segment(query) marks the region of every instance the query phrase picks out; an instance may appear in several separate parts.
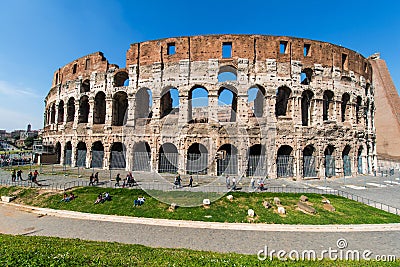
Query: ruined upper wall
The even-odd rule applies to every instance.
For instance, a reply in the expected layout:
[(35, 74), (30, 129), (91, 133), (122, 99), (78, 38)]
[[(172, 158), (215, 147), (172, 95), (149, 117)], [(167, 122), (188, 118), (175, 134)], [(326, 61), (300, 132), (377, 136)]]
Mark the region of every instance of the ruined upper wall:
[[(247, 35), (228, 35), (209, 35), (169, 38), (132, 44), (127, 52), (126, 61), (127, 67), (134, 65), (144, 66), (149, 65), (155, 62), (168, 63), (179, 62), (180, 60), (201, 61), (206, 61), (209, 59), (218, 59), (224, 62), (234, 61), (240, 58), (245, 58), (254, 62), (269, 59), (276, 59), (277, 62), (289, 62), (292, 60), (301, 61), (304, 69), (308, 67), (313, 68), (315, 64), (320, 64), (324, 67), (338, 67), (343, 69), (343, 71), (352, 71), (356, 74), (363, 76), (369, 82), (371, 81), (372, 69), (370, 64), (367, 59), (355, 51), (339, 46), (330, 43), (300, 38), (281, 36)], [(222, 58), (222, 44), (227, 42), (232, 43), (232, 54), (231, 58)], [(176, 53), (172, 55), (168, 54), (168, 44), (174, 44)], [(280, 53), (280, 46), (281, 42), (286, 43), (286, 49), (285, 53)], [(305, 45), (309, 46), (308, 55), (304, 56), (304, 49)]]
[(75, 60), (58, 69), (53, 76), (52, 87), (56, 86), (57, 84), (61, 84), (66, 81), (76, 80), (81, 75), (83, 80), (90, 79), (90, 76), (93, 71), (106, 72), (108, 68), (109, 64), (107, 60), (104, 56), (102, 52), (97, 52), (82, 57)]

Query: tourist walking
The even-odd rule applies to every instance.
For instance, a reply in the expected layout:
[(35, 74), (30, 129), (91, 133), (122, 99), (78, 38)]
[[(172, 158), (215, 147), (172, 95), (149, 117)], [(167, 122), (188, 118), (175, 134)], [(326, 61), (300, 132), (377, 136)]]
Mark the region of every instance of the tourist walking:
[(92, 173), (89, 178), (89, 186), (93, 186), (94, 184), (94, 177), (93, 173)]
[(228, 190), (230, 187), (230, 179), (228, 175), (226, 177), (226, 184)]
[(116, 177), (116, 180), (115, 187), (118, 186), (119, 188), (120, 184), (119, 182), (121, 181), (121, 180), (119, 172)]
[(13, 182), (17, 181), (16, 180), (16, 172), (14, 168), (11, 172), (12, 183)]
[(191, 175), (189, 179), (189, 184), (188, 185), (189, 187), (193, 187), (193, 178)]
[(18, 180), (23, 181), (22, 176), (22, 170), (19, 169), (17, 172), (17, 176), (16, 180), (20, 179)]
[(250, 182), (252, 190), (253, 189), (255, 189), (255, 181), (254, 177), (252, 177)]
[(94, 183), (95, 181), (97, 186), (99, 182), (99, 177), (98, 172), (96, 172), (94, 178)]

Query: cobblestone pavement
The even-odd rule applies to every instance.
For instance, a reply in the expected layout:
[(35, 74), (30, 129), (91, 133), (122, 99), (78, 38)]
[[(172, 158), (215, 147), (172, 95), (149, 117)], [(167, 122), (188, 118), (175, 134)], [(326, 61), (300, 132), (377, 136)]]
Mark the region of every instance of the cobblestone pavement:
[[(341, 250), (357, 250), (361, 253), (365, 250), (369, 250), (373, 253), (371, 257), (378, 255), (395, 255), (398, 259), (400, 255), (400, 225), (396, 224), (392, 225), (393, 229), (376, 226), (368, 230), (368, 226), (349, 226), (337, 232), (332, 232), (332, 229), (326, 228), (318, 229), (318, 233), (311, 227), (276, 225), (261, 225), (252, 230), (239, 230), (241, 225), (231, 224), (223, 224), (222, 229), (217, 229), (208, 223), (203, 223), (202, 227), (195, 228), (187, 226), (192, 222), (176, 221), (174, 226), (170, 223), (165, 226), (157, 224), (143, 222), (142, 223), (114, 221), (107, 219), (101, 220), (89, 218), (90, 214), (85, 214), (85, 219), (74, 218), (44, 215), (30, 210), (12, 205), (0, 204), (0, 233), (12, 234), (50, 236), (112, 242), (118, 242), (130, 244), (140, 244), (152, 247), (181, 248), (221, 252), (232, 252), (256, 255), (258, 251), (264, 249), (267, 245), (269, 253), (273, 250), (283, 250), (287, 252), (294, 250), (301, 252), (305, 250), (314, 250), (319, 256), (323, 250), (333, 249), (338, 251), (337, 240), (344, 238), (347, 243), (347, 247)], [(123, 216), (106, 216), (105, 218), (119, 217), (123, 221)], [(235, 230), (228, 229), (233, 225)], [(289, 231), (284, 231), (286, 226)]]

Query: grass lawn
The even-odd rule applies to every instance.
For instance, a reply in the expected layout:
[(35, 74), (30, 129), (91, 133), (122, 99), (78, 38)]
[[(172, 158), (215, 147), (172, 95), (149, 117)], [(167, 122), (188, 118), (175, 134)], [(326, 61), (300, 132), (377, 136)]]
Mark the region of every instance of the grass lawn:
[[(234, 197), (233, 201), (229, 201), (225, 196), (211, 203), (209, 209), (201, 206), (193, 207), (180, 207), (174, 211), (168, 211), (169, 205), (161, 202), (139, 189), (108, 189), (93, 187), (78, 188), (72, 191), (78, 198), (68, 203), (60, 202), (63, 193), (48, 191), (39, 191), (38, 189), (11, 187), (0, 187), (0, 195), (14, 195), (18, 196), (15, 202), (36, 206), (92, 213), (168, 219), (219, 222), (248, 222), (278, 224), (308, 224), (315, 225), (338, 224), (367, 224), (400, 223), (400, 217), (366, 205), (339, 196), (325, 195), (337, 210), (333, 212), (324, 210), (322, 202), (323, 196), (316, 194), (306, 194), (310, 203), (318, 212), (314, 215), (302, 213), (296, 206), (301, 194), (281, 193), (249, 193), (237, 192), (231, 193)], [(264, 208), (262, 204), (265, 199), (272, 203), (274, 197), (279, 197), (287, 212), (287, 215), (279, 215), (276, 211), (276, 204), (269, 209)], [(210, 193), (198, 193), (181, 191), (167, 192), (169, 198), (184, 198), (186, 194), (194, 194), (199, 199), (216, 197)], [(113, 200), (97, 205), (93, 205), (97, 195), (106, 190), (111, 194)], [(133, 200), (140, 196), (145, 196), (146, 200), (143, 206), (133, 207)], [(247, 209), (254, 209), (256, 217), (250, 219), (247, 215)]]
[(258, 260), (256, 255), (244, 255), (231, 253), (227, 254), (183, 249), (173, 249), (151, 248), (140, 245), (129, 245), (117, 243), (96, 242), (92, 241), (85, 241), (77, 239), (65, 239), (49, 237), (22, 236), (0, 235), (0, 266), (103, 266), (155, 266), (159, 267), (164, 266), (312, 266), (339, 266), (343, 267), (350, 266), (399, 266), (400, 261), (392, 262), (360, 261), (332, 261), (328, 260), (316, 261), (279, 261), (278, 259), (262, 261)]

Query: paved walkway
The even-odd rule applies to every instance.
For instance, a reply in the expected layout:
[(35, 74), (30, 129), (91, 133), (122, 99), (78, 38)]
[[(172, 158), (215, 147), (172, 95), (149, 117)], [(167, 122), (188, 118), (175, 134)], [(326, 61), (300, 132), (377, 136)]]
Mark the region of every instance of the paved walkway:
[(269, 251), (274, 250), (296, 251), (314, 250), (319, 254), (326, 249), (338, 249), (336, 242), (343, 237), (346, 241), (348, 246), (343, 250), (370, 250), (375, 255), (394, 255), (400, 259), (400, 224), (377, 225), (315, 226), (248, 224), (208, 223), (202, 222), (161, 220), (107, 215), (98, 215), (75, 212), (36, 208), (12, 204), (0, 203), (0, 233), (30, 235), (51, 236), (133, 244), (140, 244), (153, 247), (180, 248), (222, 252), (233, 252), (247, 254), (254, 254), (268, 246)]

